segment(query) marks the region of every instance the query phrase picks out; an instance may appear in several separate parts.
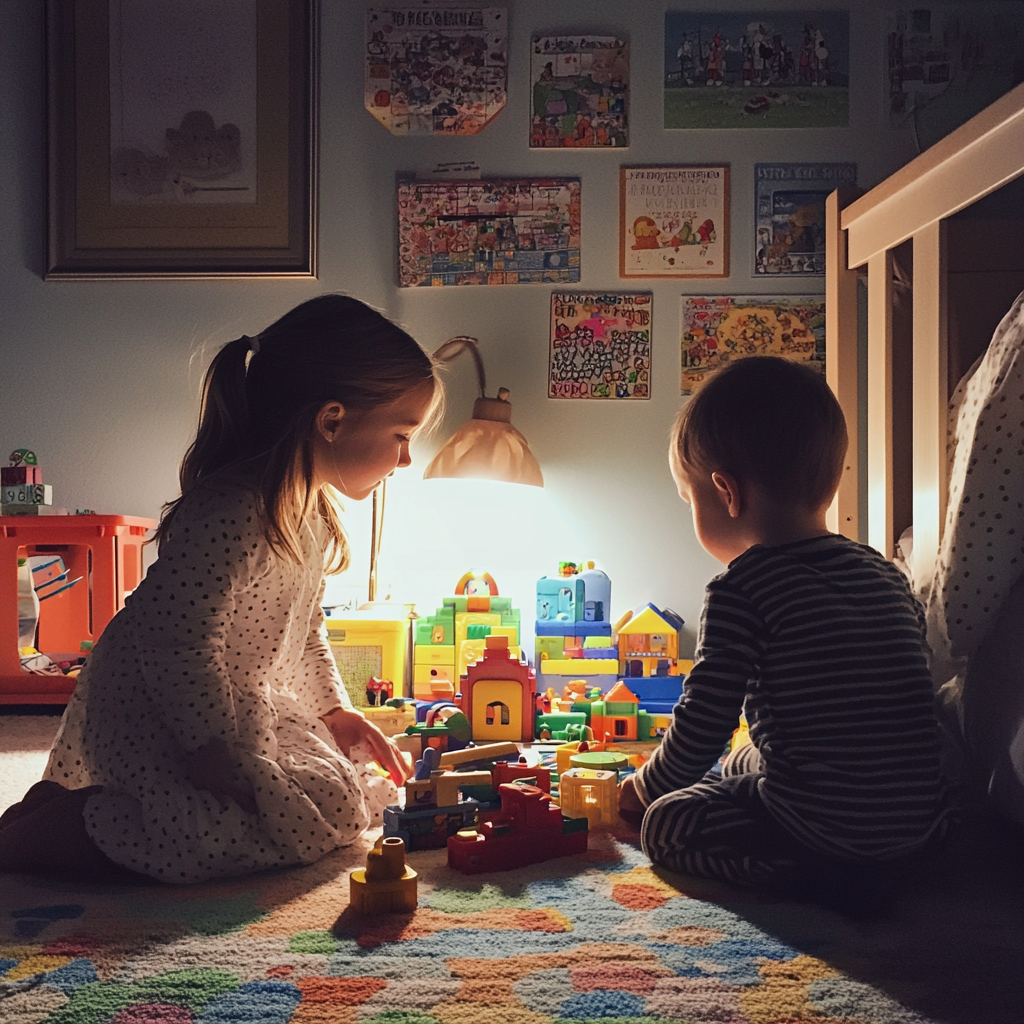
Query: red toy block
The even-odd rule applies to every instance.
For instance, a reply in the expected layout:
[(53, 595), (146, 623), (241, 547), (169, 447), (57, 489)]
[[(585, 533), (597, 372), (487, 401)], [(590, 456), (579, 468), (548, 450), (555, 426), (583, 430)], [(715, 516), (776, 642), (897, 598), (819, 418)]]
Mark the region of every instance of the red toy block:
[(493, 785), (496, 789), (505, 783), (512, 783), (521, 779), (535, 780), (535, 785), (546, 793), (550, 794), (550, 770), (540, 765), (529, 766), (526, 762), (525, 757), (520, 756), (519, 762), (498, 762), (492, 770)]
[(0, 486), (19, 486), (29, 484), (43, 484), (41, 467), (34, 465), (19, 465), (15, 466), (0, 467)]

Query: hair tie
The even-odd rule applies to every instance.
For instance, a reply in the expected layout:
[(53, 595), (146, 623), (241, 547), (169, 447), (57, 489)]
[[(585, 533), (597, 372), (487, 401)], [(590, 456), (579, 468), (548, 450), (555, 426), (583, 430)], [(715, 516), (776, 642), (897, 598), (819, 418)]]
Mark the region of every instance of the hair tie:
[(260, 343), (259, 336), (258, 336), (248, 338), (249, 344), (249, 351), (254, 355), (260, 352)]

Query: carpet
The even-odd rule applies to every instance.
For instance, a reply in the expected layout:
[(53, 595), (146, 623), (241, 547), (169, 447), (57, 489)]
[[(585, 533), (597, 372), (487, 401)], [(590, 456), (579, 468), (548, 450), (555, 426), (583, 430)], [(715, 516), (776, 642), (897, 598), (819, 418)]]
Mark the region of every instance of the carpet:
[(196, 886), (79, 884), (15, 875), (0, 876), (0, 1020), (8, 1024), (527, 1024), (714, 1022), (721, 1024), (914, 1024), (951, 1021), (1020, 1024), (1024, 1019), (1020, 901), (979, 903), (970, 892), (945, 889), (930, 900), (917, 894), (918, 911), (856, 921), (820, 906), (777, 900), (699, 879), (653, 871), (628, 827), (592, 834), (589, 853), (508, 872), (464, 877), (446, 867), (444, 850), (409, 854), (421, 880), (415, 914), (358, 918), (348, 908), (348, 871), (363, 864), (373, 834), (309, 867)]

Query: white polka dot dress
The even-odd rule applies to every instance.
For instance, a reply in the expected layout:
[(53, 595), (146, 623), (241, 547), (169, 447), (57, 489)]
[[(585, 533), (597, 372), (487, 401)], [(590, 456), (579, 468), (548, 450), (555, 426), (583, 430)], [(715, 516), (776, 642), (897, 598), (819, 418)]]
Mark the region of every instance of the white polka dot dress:
[[(351, 707), (322, 630), (323, 536), (317, 521), (303, 528), (303, 566), (275, 554), (261, 532), (251, 494), (238, 485), (204, 485), (185, 497), (145, 579), (104, 631), (69, 703), (44, 776), (70, 788), (100, 783), (105, 789), (85, 804), (86, 828), (98, 847), (115, 863), (168, 882), (185, 883), (277, 866), (311, 863), (332, 849), (351, 843), (369, 823), (357, 769), (338, 751), (319, 716), (336, 707)], [(185, 757), (217, 736), (228, 742), (254, 791), (259, 813), (249, 814), (231, 800), (225, 803), (186, 781)]]

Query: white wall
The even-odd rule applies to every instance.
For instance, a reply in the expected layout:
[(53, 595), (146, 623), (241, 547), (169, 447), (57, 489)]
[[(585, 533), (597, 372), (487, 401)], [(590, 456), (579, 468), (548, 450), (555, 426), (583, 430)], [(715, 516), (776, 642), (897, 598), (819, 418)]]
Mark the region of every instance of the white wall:
[[(647, 0), (507, 0), (511, 20), (509, 105), (480, 136), (454, 139), (395, 139), (362, 107), (363, 2), (322, 0), (320, 223), (319, 281), (43, 283), (45, 108), (43, 6), (38, 0), (2, 0), (0, 13), (0, 453), (24, 445), (36, 450), (59, 505), (152, 516), (176, 493), (176, 466), (194, 427), (201, 373), (215, 347), (243, 333), (256, 333), (293, 305), (322, 291), (345, 291), (382, 308), (432, 350), (454, 333), (480, 337), (492, 393), (499, 385), (511, 388), (515, 424), (529, 439), (548, 483), (527, 509), (510, 512), (503, 497), (454, 500), (420, 479), (417, 464), (397, 476), (390, 491), (381, 576), (398, 600), (412, 600), (429, 613), (469, 566), (483, 564), (531, 620), (535, 578), (555, 570), (557, 558), (594, 558), (612, 577), (615, 614), (649, 600), (683, 614), (691, 643), (705, 585), (718, 567), (696, 544), (687, 509), (676, 497), (665, 459), (667, 432), (679, 403), (679, 294), (705, 291), (764, 292), (751, 273), (753, 166), (758, 161), (856, 160), (861, 184), (871, 187), (914, 155), (913, 139), (882, 125), (882, 2), (817, 0), (807, 8), (851, 8), (850, 127), (846, 129), (665, 131), (660, 127), (663, 17), (666, 8), (756, 9), (751, 3), (674, 4)], [(394, 176), (453, 159), (477, 159), (486, 175), (573, 174), (583, 183), (583, 288), (617, 288), (618, 169), (622, 163), (729, 162), (732, 176), (731, 279), (719, 281), (632, 282), (654, 291), (653, 395), (649, 402), (556, 402), (546, 398), (549, 286), (399, 290), (394, 283)], [(528, 44), (531, 33), (565, 30), (627, 34), (632, 46), (631, 144), (628, 152), (532, 151), (528, 148)], [(453, 368), (447, 436), (470, 413), (475, 381), (468, 361)], [(359, 558), (347, 583), (364, 583), (369, 514), (367, 504), (352, 507), (350, 525)], [(824, 292), (823, 280), (772, 281), (773, 291)], [(499, 543), (465, 539), (471, 524), (492, 520)], [(422, 467), (439, 438), (413, 450)]]

